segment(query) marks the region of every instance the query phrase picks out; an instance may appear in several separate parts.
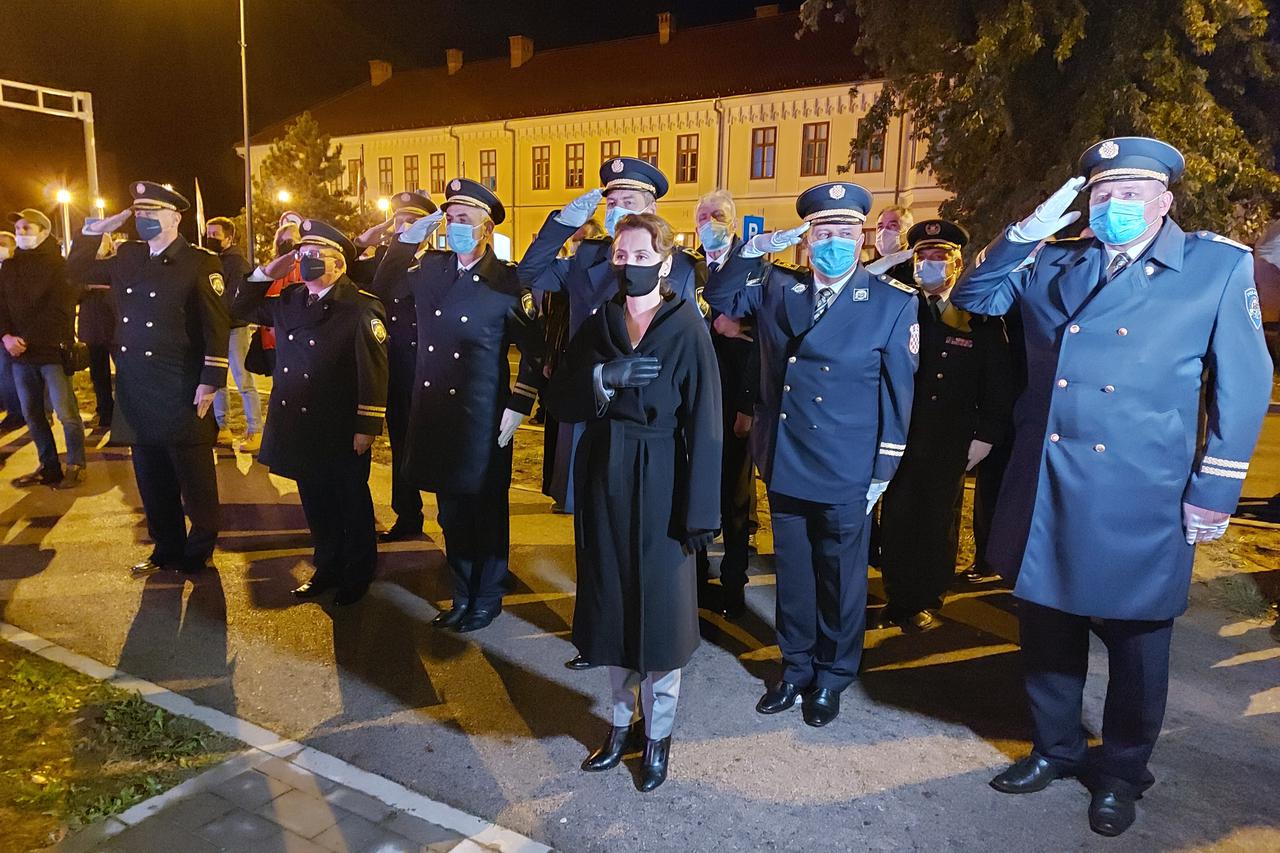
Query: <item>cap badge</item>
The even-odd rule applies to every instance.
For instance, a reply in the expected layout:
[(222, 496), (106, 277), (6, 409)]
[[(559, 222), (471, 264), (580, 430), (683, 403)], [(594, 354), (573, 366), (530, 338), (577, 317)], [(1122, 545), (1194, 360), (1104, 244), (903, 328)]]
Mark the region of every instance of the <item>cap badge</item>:
[(1119, 153), (1119, 147), (1113, 140), (1108, 140), (1101, 144), (1098, 150), (1098, 155), (1103, 159), (1114, 159)]
[(623, 162), (619, 159), (615, 159), (611, 165), (611, 170), (615, 173), (621, 173), (625, 167)]
[(310, 220), (305, 220), (301, 226), (301, 230), (309, 232), (312, 228), (312, 224)]
[(928, 235), (935, 236), (939, 234), (941, 230), (939, 223), (930, 223), (926, 225), (925, 231)]
[(841, 185), (835, 185), (830, 187), (828, 193), (830, 198), (838, 200), (843, 198), (846, 193), (845, 187)]
[(145, 192), (145, 186), (142, 182), (135, 185), (135, 191), (137, 194), (141, 194)]
[(451, 190), (456, 191), (454, 192), (461, 190), (461, 184), (458, 179), (454, 179), (450, 185)]

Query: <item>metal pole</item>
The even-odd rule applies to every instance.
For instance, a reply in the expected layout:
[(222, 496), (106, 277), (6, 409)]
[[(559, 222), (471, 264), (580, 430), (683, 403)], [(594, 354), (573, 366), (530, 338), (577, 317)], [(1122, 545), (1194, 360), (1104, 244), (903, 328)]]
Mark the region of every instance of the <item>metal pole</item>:
[(85, 142), (87, 177), (89, 188), (89, 198), (96, 199), (99, 195), (99, 188), (96, 151), (95, 129), (91, 93), (87, 92), (78, 93), (81, 103), (81, 116)]
[(244, 159), (244, 182), (246, 221), (245, 249), (251, 266), (255, 264), (254, 257), (255, 251), (253, 223), (252, 172), (250, 139), (246, 52), (247, 48), (245, 33), (245, 11), (244, 0), (239, 0), (240, 48), (240, 62), (241, 68)]
[(63, 202), (61, 204), (63, 239), (64, 244), (63, 249), (63, 255), (69, 254), (71, 239), (69, 207), (69, 203)]

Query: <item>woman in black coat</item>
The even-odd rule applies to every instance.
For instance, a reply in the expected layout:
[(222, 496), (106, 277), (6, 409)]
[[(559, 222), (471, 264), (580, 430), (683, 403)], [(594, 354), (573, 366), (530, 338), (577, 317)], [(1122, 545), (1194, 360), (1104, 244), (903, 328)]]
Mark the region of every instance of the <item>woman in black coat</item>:
[(616, 229), (611, 258), (619, 296), (601, 305), (576, 333), (547, 393), (550, 414), (563, 422), (585, 422), (585, 432), (575, 458), (575, 531), (578, 583), (572, 638), (583, 658), (608, 668), (612, 692), (612, 726), (603, 746), (584, 761), (583, 770), (602, 771), (618, 765), (636, 709), (637, 690), (643, 705), (646, 737), (641, 791), (653, 790), (665, 780), (681, 670), (699, 643), (694, 552), (710, 542), (719, 523), (719, 492), (722, 433), (718, 368), (705, 323), (695, 304), (677, 297), (659, 283), (671, 267), (674, 242), (670, 226), (654, 214), (624, 217)]

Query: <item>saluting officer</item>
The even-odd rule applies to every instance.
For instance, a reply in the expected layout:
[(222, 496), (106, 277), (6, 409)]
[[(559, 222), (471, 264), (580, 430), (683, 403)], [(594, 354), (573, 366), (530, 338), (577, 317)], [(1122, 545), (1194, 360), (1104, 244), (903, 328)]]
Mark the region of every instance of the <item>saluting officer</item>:
[[(312, 599), (336, 588), (335, 604), (350, 605), (362, 598), (372, 581), (376, 563), (376, 537), (373, 505), (368, 483), (372, 442), (381, 433), (387, 398), (387, 333), (382, 305), (373, 295), (358, 289), (345, 272), (357, 249), (339, 230), (319, 220), (303, 220), (299, 248), (259, 268), (239, 287), (232, 312), (240, 320), (273, 327), (277, 335), (273, 386), (265, 435), (259, 458), (273, 473), (295, 480), (314, 543), (314, 576), (293, 591), (297, 599)], [(274, 280), (288, 274), (297, 262), (303, 282), (287, 285), (278, 296), (266, 297)]]
[(921, 351), (906, 451), (880, 509), (880, 560), (888, 604), (882, 614), (882, 624), (896, 624), (907, 632), (928, 631), (942, 624), (931, 611), (941, 607), (943, 595), (954, 577), (965, 472), (980, 463), (1001, 439), (1012, 403), (1013, 378), (1002, 320), (971, 314), (950, 303), (950, 293), (962, 269), (961, 250), (968, 241), (968, 233), (956, 223), (935, 219), (914, 224), (906, 236), (913, 255), (913, 276), (919, 289), (918, 314), (921, 330)]
[[(993, 779), (992, 786), (1008, 794), (1039, 791), (1061, 776), (1082, 776), (1091, 788), (1090, 825), (1098, 834), (1117, 835), (1133, 824), (1136, 798), (1155, 781), (1147, 766), (1166, 708), (1171, 623), (1186, 607), (1196, 543), (1221, 537), (1236, 504), (1269, 401), (1271, 367), (1264, 341), (1249, 249), (1208, 231), (1185, 234), (1167, 214), (1174, 200), (1168, 186), (1184, 172), (1184, 157), (1170, 145), (1154, 139), (1123, 136), (1096, 143), (1080, 158), (1080, 172), (1027, 218), (1010, 227), (977, 257), (952, 294), (957, 306), (992, 316), (1020, 306), (1027, 354), (1028, 384), (1018, 404), (1013, 454), (999, 500), (987, 558), (1007, 577), (1015, 576), (1027, 691), (1034, 723), (1033, 753)], [(1091, 630), (1107, 645), (1110, 675), (1099, 762), (1088, 767), (1081, 716)], [(1081, 189), (1088, 190), (1090, 237), (1045, 242), (1080, 215), (1066, 212)], [(1202, 403), (1207, 429), (1197, 437)]]
[[(106, 219), (87, 222), (68, 259), (68, 273), (81, 285), (110, 283), (119, 314), (116, 337), (116, 408), (112, 423), (113, 440), (131, 445), (135, 476), (154, 547), (151, 556), (131, 569), (136, 577), (171, 568), (193, 573), (209, 565), (219, 529), (219, 505), (213, 451), (218, 426), (209, 411), (217, 389), (225, 387), (228, 365), (229, 315), (222, 299), (226, 286), (217, 255), (189, 244), (178, 232), (182, 212), (190, 208), (186, 198), (163, 185), (142, 181), (131, 184), (132, 207)], [(140, 240), (122, 243), (113, 257), (96, 259), (102, 235), (116, 230), (132, 215)]]
[[(542, 338), (531, 293), (519, 285), (515, 266), (496, 258), (491, 245), (494, 226), (505, 220), (505, 209), (498, 197), (476, 181), (458, 177), (448, 184), (442, 209), (413, 223), (391, 244), (371, 287), (383, 297), (408, 292), (413, 296), (417, 326), (417, 362), (408, 432), (405, 475), (415, 487), (436, 493), (447, 561), (454, 575), (453, 605), (432, 623), (467, 633), (487, 626), (501, 611), (509, 557), (509, 496), (512, 460), (511, 440), (542, 388)], [(418, 248), (444, 217), (450, 252)], [(512, 391), (507, 353), (514, 342), (522, 353), (517, 383)]]
[[(424, 523), (421, 494), (405, 475), (406, 433), (410, 410), (417, 351), (417, 319), (412, 295), (402, 275), (396, 291), (381, 294), (387, 314), (389, 379), (387, 406), (387, 426), (391, 449), (391, 507), (397, 518), (392, 526), (378, 536), (383, 541), (399, 541), (421, 536)], [(393, 214), (387, 221), (373, 226), (354, 240), (357, 250), (377, 245), (373, 256), (355, 261), (351, 274), (352, 280), (365, 287), (370, 285), (394, 238), (419, 219), (437, 211), (437, 206), (424, 190), (398, 192), (391, 200)]]
[[(771, 685), (756, 707), (761, 714), (785, 711), (803, 694), (804, 719), (810, 726), (824, 726), (839, 714), (839, 694), (857, 678), (865, 626), (868, 515), (895, 471), (905, 449), (919, 344), (915, 290), (883, 274), (874, 277), (858, 264), (872, 194), (856, 184), (831, 181), (811, 188), (800, 195), (795, 208), (804, 222), (800, 227), (753, 236), (708, 285), (705, 295), (714, 309), (734, 317), (753, 315), (760, 354), (760, 389), (752, 432), (752, 450), (769, 493), (777, 561), (777, 632), (784, 665), (781, 680)], [(805, 232), (812, 270), (758, 260), (766, 252), (780, 252), (800, 242)]]

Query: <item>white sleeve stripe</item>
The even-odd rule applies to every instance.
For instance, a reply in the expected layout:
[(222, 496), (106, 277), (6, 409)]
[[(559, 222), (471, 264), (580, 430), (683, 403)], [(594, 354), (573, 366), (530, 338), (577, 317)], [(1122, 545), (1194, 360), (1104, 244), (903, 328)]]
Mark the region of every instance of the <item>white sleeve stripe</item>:
[(1249, 466), (1249, 462), (1245, 461), (1237, 461), (1209, 456), (1205, 456), (1202, 460), (1202, 464), (1226, 468), (1230, 468), (1242, 470), (1247, 470)]
[(898, 451), (882, 449), (879, 452), (880, 455), (895, 457), (901, 457), (904, 455), (904, 451), (898, 450)]
[(1241, 480), (1246, 479), (1246, 473), (1242, 471), (1238, 471), (1212, 467), (1207, 465), (1202, 465), (1199, 473)]
[(883, 448), (903, 450), (906, 448), (906, 444), (898, 444), (885, 441), (880, 442), (880, 447)]

